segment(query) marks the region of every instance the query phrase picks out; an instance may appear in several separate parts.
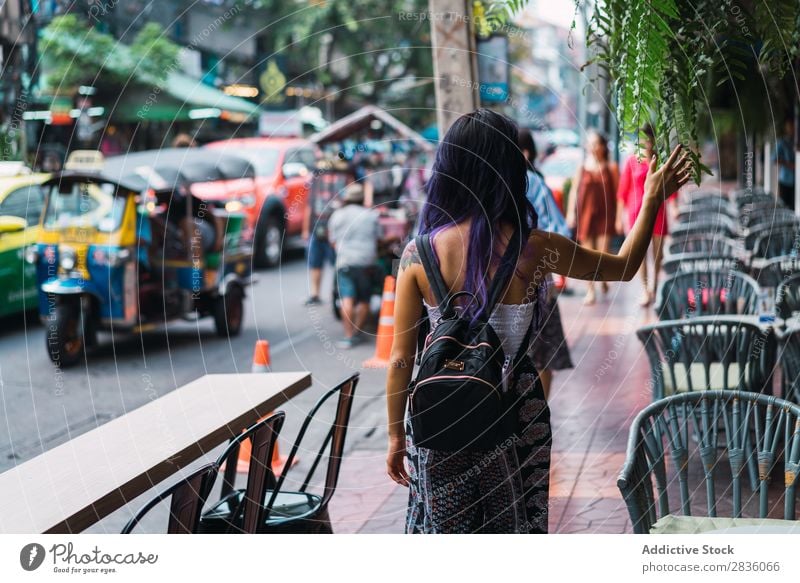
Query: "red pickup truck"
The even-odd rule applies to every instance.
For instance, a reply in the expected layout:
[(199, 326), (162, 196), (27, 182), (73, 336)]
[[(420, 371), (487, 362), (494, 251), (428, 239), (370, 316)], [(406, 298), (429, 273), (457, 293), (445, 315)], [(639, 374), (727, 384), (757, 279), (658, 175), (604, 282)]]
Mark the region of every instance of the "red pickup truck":
[(253, 251), (255, 265), (259, 267), (274, 267), (280, 263), (284, 238), (301, 234), (303, 219), (308, 199), (309, 187), (319, 156), (319, 151), (315, 144), (307, 140), (296, 138), (237, 138), (223, 141), (209, 143), (204, 147), (225, 149), (228, 153), (237, 155), (249, 161), (255, 169), (255, 200), (253, 205), (246, 205), (250, 221), (255, 227)]

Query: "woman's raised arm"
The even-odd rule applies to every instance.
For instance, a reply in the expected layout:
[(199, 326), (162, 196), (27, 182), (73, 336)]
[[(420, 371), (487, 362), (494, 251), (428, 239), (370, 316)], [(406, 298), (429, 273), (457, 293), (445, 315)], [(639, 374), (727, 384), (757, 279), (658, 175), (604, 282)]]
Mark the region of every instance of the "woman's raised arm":
[(651, 161), (645, 185), (645, 192), (641, 210), (636, 221), (618, 254), (605, 253), (582, 247), (571, 240), (556, 234), (536, 230), (532, 235), (532, 242), (546, 269), (564, 276), (585, 280), (608, 281), (630, 281), (638, 270), (644, 258), (651, 239), (658, 209), (667, 197), (685, 184), (691, 177), (690, 160), (687, 153), (681, 146), (677, 146), (662, 167), (656, 170), (655, 156)]

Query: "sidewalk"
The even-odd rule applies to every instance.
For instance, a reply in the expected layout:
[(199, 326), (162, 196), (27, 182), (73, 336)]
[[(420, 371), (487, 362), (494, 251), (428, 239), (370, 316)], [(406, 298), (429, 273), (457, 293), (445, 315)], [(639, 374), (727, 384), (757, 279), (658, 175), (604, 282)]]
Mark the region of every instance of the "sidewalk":
[[(556, 375), (550, 401), (554, 440), (551, 473), (550, 533), (622, 533), (631, 531), (628, 514), (615, 483), (624, 460), (628, 429), (635, 414), (650, 402), (650, 396), (644, 389), (649, 372), (646, 356), (634, 332), (639, 326), (654, 319), (652, 308), (642, 309), (637, 304), (640, 288), (637, 281), (627, 284), (612, 284), (608, 296), (589, 308), (582, 305), (584, 283), (570, 281), (574, 295), (560, 298), (562, 318), (576, 368)], [(360, 439), (344, 458), (339, 484), (330, 508), (335, 533), (399, 533), (403, 531), (407, 490), (390, 482), (385, 473), (385, 431), (376, 430), (366, 439)], [(374, 404), (376, 415), (382, 415), (384, 403), (380, 400)]]

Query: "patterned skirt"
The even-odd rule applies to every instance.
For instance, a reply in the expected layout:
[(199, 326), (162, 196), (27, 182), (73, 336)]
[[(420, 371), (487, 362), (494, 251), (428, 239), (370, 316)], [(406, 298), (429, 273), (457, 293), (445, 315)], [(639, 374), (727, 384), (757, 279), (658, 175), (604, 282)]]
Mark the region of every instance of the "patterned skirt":
[(555, 370), (572, 369), (573, 365), (568, 345), (566, 341), (556, 294), (552, 294), (543, 305), (541, 328), (534, 337), (529, 352), (537, 370), (542, 370), (546, 369)]
[(409, 498), (405, 532), (411, 533), (547, 533), (548, 523), (550, 453), (552, 441), (549, 409), (543, 393), (541, 381), (528, 358), (527, 366), (516, 384), (516, 389), (523, 398), (519, 410), (517, 431), (493, 450), (482, 452), (446, 452), (414, 446), (410, 422), (406, 418), (407, 451), (410, 479)]

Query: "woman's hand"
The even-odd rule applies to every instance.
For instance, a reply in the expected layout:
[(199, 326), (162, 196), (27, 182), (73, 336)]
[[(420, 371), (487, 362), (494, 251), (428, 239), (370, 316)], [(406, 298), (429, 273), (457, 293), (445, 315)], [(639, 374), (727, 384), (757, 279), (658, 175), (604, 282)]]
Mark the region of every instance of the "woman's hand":
[(405, 465), (406, 447), (404, 435), (389, 436), (389, 441), (387, 457), (387, 472), (393, 481), (404, 486), (409, 486), (409, 477)]
[(677, 145), (666, 162), (660, 168), (656, 169), (656, 160), (655, 156), (651, 159), (645, 183), (645, 198), (655, 199), (660, 203), (682, 187), (691, 177), (691, 159), (688, 152), (682, 145)]

